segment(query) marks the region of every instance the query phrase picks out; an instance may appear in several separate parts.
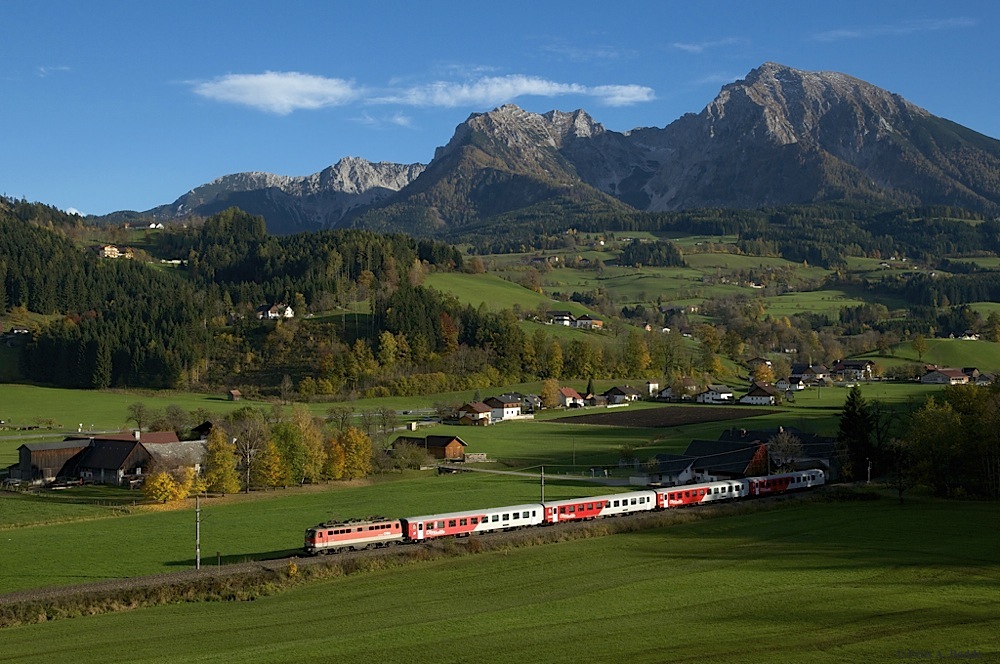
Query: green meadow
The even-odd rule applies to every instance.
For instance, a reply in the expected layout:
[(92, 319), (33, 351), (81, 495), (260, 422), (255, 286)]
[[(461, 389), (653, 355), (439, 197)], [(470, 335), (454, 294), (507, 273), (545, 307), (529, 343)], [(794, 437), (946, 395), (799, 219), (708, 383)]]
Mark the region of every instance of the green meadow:
[(874, 501), (799, 503), (639, 532), (414, 563), (402, 569), (369, 572), (310, 583), (282, 593), (243, 603), (188, 603), (4, 629), (4, 661), (145, 662), (299, 662), (312, 657), (326, 661), (437, 662), (801, 662), (998, 661), (1000, 647), (1000, 552), (982, 542), (982, 525), (998, 521), (998, 505), (912, 499), (902, 506), (886, 498)]

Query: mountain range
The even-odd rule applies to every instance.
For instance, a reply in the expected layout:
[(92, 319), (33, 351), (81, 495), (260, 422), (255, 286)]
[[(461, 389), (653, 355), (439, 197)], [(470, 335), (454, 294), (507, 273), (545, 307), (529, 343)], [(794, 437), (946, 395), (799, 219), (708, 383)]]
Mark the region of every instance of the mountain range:
[(705, 207), (748, 208), (845, 200), (888, 206), (948, 205), (992, 215), (1000, 212), (1000, 141), (934, 115), (891, 92), (841, 73), (803, 71), (768, 62), (723, 89), (699, 114), (688, 113), (662, 128), (650, 127), (623, 132), (609, 131), (583, 110), (534, 114), (511, 104), (470, 116), (427, 164), (374, 163), (350, 156), (317, 174), (296, 178), (256, 172), (228, 175), (198, 187), (169, 204), (141, 213), (121, 212), (108, 217), (141, 217), (162, 220), (211, 215), (232, 205), (265, 218), (269, 231), (277, 234), (349, 226), (423, 234), (449, 235), (544, 204), (588, 207), (609, 211), (673, 211)]

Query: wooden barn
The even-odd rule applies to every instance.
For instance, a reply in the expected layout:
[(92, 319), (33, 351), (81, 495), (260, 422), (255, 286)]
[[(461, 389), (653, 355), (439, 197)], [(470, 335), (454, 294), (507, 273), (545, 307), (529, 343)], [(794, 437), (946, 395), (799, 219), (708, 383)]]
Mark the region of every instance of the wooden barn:
[(60, 478), (74, 476), (78, 463), (90, 445), (90, 440), (67, 440), (67, 441), (43, 443), (25, 443), (18, 448), (19, 462), (9, 467), (10, 478), (30, 482), (50, 482)]
[(393, 446), (400, 444), (410, 444), (424, 449), (432, 456), (438, 459), (453, 460), (464, 460), (466, 443), (460, 438), (456, 436), (438, 435), (429, 435), (425, 437), (416, 437), (400, 436), (393, 442)]

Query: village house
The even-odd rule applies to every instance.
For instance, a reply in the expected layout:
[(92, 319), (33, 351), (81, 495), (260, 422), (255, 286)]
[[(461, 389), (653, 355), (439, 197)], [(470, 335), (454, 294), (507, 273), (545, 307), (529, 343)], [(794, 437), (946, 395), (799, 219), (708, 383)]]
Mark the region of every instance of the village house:
[(483, 402), (470, 402), (460, 407), (458, 411), (457, 416), (459, 423), (464, 425), (485, 426), (491, 424), (492, 409)]
[(632, 402), (637, 400), (643, 395), (640, 391), (630, 386), (627, 385), (623, 386), (613, 386), (603, 393), (609, 405), (618, 405)]
[(734, 403), (734, 393), (732, 389), (727, 386), (719, 384), (713, 384), (708, 386), (706, 390), (696, 395), (695, 399), (697, 403), (712, 404), (730, 404)]
[(778, 380), (775, 384), (776, 389), (783, 392), (804, 390), (807, 386), (801, 377), (786, 377)]
[(294, 313), (293, 308), (285, 304), (275, 304), (273, 305), (264, 305), (257, 309), (257, 318), (264, 320), (269, 320), (290, 319), (294, 317)]
[(559, 389), (558, 393), (560, 405), (566, 408), (583, 407), (584, 405), (584, 399), (574, 388), (564, 387)]
[(603, 326), (603, 321), (585, 314), (577, 318), (572, 324), (575, 327), (585, 329), (601, 329)]
[(574, 326), (575, 318), (571, 312), (558, 310), (560, 311), (547, 311), (548, 322), (551, 324), (569, 326)]
[(753, 381), (747, 393), (738, 399), (738, 403), (752, 405), (776, 405), (780, 397), (775, 387), (769, 384), (757, 381)]
[(517, 418), (521, 416), (521, 400), (510, 395), (502, 395), (497, 397), (490, 397), (482, 402), (491, 408), (491, 422), (495, 423), (506, 420)]
[(674, 402), (692, 399), (695, 394), (699, 392), (699, 385), (692, 377), (684, 377), (679, 382), (679, 384), (666, 387), (656, 393), (654, 398), (658, 401), (663, 401)]
[(790, 377), (800, 377), (807, 384), (820, 382), (828, 378), (830, 373), (828, 368), (821, 364), (811, 365), (813, 364), (794, 363), (791, 367)]
[(870, 360), (841, 360), (835, 363), (831, 373), (834, 378), (846, 381), (866, 381), (871, 380), (874, 376), (875, 363)]

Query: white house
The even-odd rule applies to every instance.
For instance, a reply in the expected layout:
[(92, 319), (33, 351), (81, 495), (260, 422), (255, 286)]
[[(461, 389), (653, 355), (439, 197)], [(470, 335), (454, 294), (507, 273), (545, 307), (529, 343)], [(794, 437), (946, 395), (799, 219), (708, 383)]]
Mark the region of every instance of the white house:
[(521, 401), (517, 399), (513, 399), (508, 396), (502, 395), (499, 397), (490, 397), (483, 401), (491, 410), (491, 421), (495, 423), (500, 421), (513, 419), (521, 416)]
[(724, 385), (709, 385), (705, 391), (698, 394), (694, 397), (697, 403), (716, 404), (732, 404), (734, 401), (734, 394), (732, 390)]
[(580, 407), (584, 406), (584, 400), (578, 392), (572, 388), (565, 387), (559, 389), (559, 396), (560, 402), (563, 407)]
[(739, 403), (751, 405), (776, 405), (778, 400), (778, 393), (774, 386), (764, 383), (755, 381), (751, 386), (747, 394), (743, 396), (739, 399)]
[(294, 312), (292, 308), (285, 304), (276, 304), (272, 306), (264, 305), (258, 309), (258, 318), (270, 320), (289, 319), (294, 317)]

